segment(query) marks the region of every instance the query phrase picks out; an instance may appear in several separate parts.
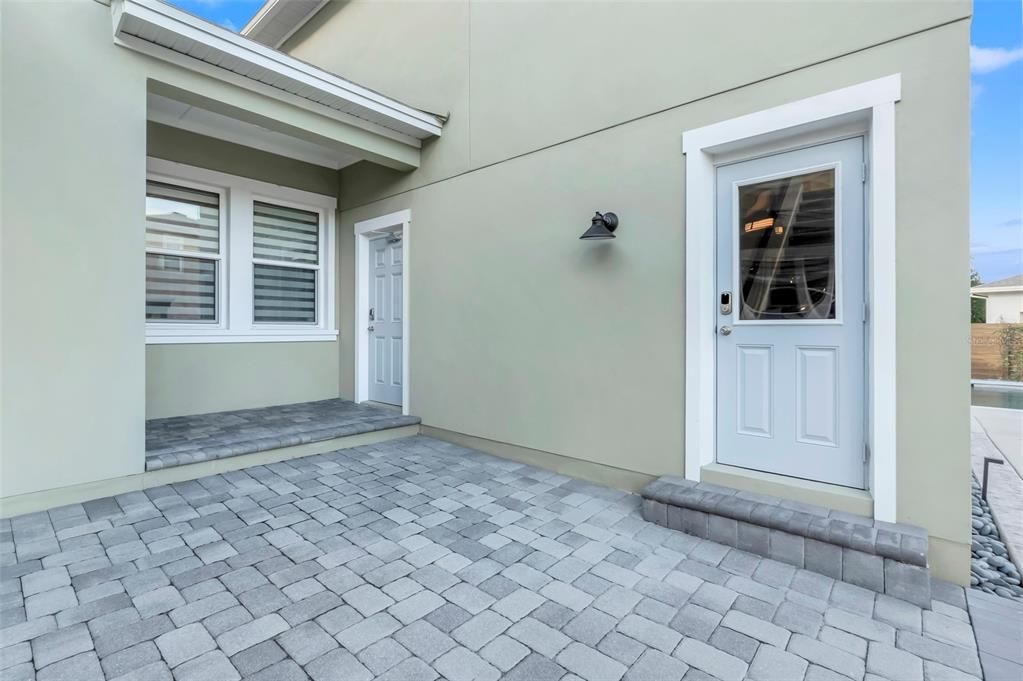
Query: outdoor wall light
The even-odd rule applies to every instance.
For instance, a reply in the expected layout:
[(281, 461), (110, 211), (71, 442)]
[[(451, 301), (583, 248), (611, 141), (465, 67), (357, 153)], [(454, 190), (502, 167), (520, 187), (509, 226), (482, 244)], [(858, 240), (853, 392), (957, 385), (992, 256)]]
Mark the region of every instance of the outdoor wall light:
[(614, 232), (618, 225), (618, 218), (616, 214), (612, 212), (608, 212), (603, 214), (597, 211), (591, 219), (591, 226), (580, 237), (581, 240), (596, 240), (611, 239), (615, 238)]

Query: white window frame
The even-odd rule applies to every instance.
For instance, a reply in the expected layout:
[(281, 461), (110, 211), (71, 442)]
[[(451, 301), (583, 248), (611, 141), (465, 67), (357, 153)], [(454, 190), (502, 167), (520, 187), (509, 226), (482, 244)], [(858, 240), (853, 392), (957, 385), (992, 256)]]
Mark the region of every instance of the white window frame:
[[(219, 193), (221, 197), (221, 243), (217, 282), (218, 322), (146, 322), (146, 344), (268, 342), (335, 341), (338, 337), (336, 322), (336, 198), (160, 159), (148, 158), (147, 163), (147, 179)], [(254, 323), (253, 207), (256, 201), (314, 212), (319, 215), (319, 253), (316, 283), (316, 323)], [(290, 267), (290, 263), (259, 260), (269, 264)]]
[(158, 255), (207, 260), (213, 260), (217, 263), (215, 280), (216, 294), (216, 316), (214, 321), (154, 321), (146, 320), (147, 334), (150, 330), (172, 330), (176, 333), (199, 331), (204, 332), (224, 331), (227, 327), (227, 264), (228, 240), (227, 189), (215, 185), (154, 173), (147, 173), (147, 181), (153, 181), (216, 194), (219, 198), (219, 217), (218, 250), (216, 254), (160, 248), (145, 247), (145, 255)]
[[(324, 251), (324, 246), (329, 240), (327, 225), (329, 216), (333, 211), (311, 205), (260, 193), (251, 193), (251, 204), (254, 208), (255, 202), (296, 209), (318, 214), (318, 246), (319, 252), (316, 266), (307, 263), (257, 258), (250, 253), (250, 265), (260, 264), (268, 266), (316, 271), (315, 281), (317, 294), (315, 316), (316, 322), (312, 324), (305, 322), (286, 323), (276, 322), (252, 322), (253, 328), (270, 331), (283, 330), (293, 330), (297, 328), (313, 329), (317, 328), (328, 312), (325, 308), (325, 296), (320, 295), (327, 284)], [(254, 277), (252, 287), (253, 298), (249, 304), (254, 316)]]

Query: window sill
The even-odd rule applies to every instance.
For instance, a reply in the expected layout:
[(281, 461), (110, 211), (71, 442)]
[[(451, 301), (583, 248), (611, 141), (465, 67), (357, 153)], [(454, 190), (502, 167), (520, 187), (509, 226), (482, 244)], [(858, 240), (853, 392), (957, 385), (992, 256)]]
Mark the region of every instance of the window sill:
[(335, 342), (340, 334), (335, 330), (309, 329), (311, 330), (287, 330), (236, 332), (219, 331), (197, 332), (184, 331), (180, 333), (147, 333), (145, 343), (149, 345), (164, 344), (201, 344), (224, 343), (281, 342)]

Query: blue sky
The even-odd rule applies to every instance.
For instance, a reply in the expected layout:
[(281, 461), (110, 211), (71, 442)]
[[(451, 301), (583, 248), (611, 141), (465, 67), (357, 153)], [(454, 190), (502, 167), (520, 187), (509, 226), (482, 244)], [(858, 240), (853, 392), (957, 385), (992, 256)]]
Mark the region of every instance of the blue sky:
[[(971, 147), (971, 260), (983, 281), (991, 281), (1023, 272), (1023, 122), (1023, 4), (1018, 0), (975, 0), (971, 37), (972, 132)], [(241, 29), (261, 5), (263, 0), (169, 0), (175, 5), (233, 30)]]
[(235, 31), (240, 30), (263, 4), (263, 0), (166, 0), (171, 4), (210, 21)]
[(974, 15), (971, 31), (972, 94), (971, 119), (971, 259), (983, 282), (992, 281), (1023, 272), (1023, 97), (1023, 8), (1018, 0), (975, 0)]

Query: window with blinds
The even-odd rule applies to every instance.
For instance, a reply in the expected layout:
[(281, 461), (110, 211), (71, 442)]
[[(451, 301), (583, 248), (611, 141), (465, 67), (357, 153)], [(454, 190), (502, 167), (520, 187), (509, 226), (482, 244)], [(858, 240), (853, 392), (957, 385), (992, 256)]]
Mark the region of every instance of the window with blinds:
[(319, 213), (257, 201), (253, 205), (253, 321), (259, 323), (290, 324), (316, 324), (317, 281), (320, 264), (320, 218)]
[(217, 299), (217, 285), (221, 254), (220, 222), (221, 222), (220, 194), (149, 180), (147, 184), (146, 203), (146, 321), (191, 322), (216, 322), (218, 318)]
[(146, 343), (267, 342), (334, 340), (337, 336), (334, 307), (334, 251), (336, 198), (157, 159), (149, 159), (146, 188), (145, 241), (146, 295), (145, 299)]

